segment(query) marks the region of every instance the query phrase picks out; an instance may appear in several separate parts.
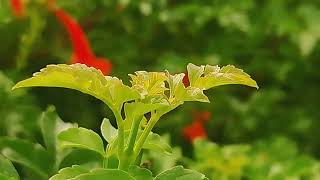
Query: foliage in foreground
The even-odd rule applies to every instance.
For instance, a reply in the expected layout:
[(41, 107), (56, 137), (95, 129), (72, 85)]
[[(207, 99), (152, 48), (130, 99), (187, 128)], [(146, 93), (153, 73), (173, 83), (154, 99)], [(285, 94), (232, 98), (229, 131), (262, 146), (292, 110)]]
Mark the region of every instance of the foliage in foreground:
[[(109, 178), (113, 177), (132, 179), (152, 179), (152, 173), (148, 170), (139, 167), (143, 149), (159, 151), (165, 153), (171, 153), (171, 147), (162, 141), (159, 135), (150, 131), (162, 116), (188, 101), (210, 102), (208, 98), (203, 91), (216, 86), (231, 84), (241, 84), (258, 88), (256, 82), (247, 74), (240, 69), (230, 65), (222, 67), (208, 65), (204, 66), (188, 65), (187, 72), (190, 85), (186, 87), (183, 83), (184, 73), (172, 75), (168, 72), (152, 72), (140, 71), (130, 75), (132, 87), (126, 86), (117, 77), (104, 76), (100, 71), (82, 64), (68, 65), (61, 64), (59, 65), (49, 65), (31, 78), (17, 83), (13, 88), (40, 86), (51, 87), (61, 87), (74, 89), (93, 96), (104, 102), (113, 111), (117, 124), (116, 130), (106, 118), (101, 125), (101, 132), (108, 145), (104, 147), (103, 140), (94, 131), (79, 127), (63, 128), (59, 124), (64, 123), (54, 118), (44, 118), (41, 125), (44, 140), (46, 148), (21, 140), (9, 138), (3, 138), (0, 142), (3, 155), (8, 159), (26, 166), (34, 171), (40, 177), (44, 179), (56, 173), (64, 156), (56, 149), (56, 133), (58, 140), (59, 147), (63, 149), (77, 148), (95, 152), (100, 161), (97, 166), (88, 168), (76, 165), (62, 169), (50, 179), (66, 179), (71, 178), (80, 179)], [(204, 174), (178, 166), (158, 174), (154, 179), (173, 179), (180, 177), (187, 179), (205, 179)], [(25, 150), (30, 152), (25, 154)], [(55, 162), (54, 164), (45, 162)]]
[(173, 147), (173, 153), (169, 155), (162, 155), (155, 151), (146, 153), (141, 161), (148, 163), (152, 172), (158, 172), (164, 169), (170, 168), (178, 164), (182, 164), (187, 167), (198, 171), (204, 174), (210, 179), (233, 180), (238, 180), (242, 179), (255, 180), (259, 179), (274, 180), (306, 179), (314, 180), (320, 178), (320, 162), (313, 158), (300, 152), (299, 151), (295, 143), (288, 139), (283, 137), (273, 137), (257, 141), (250, 144), (239, 144), (219, 145), (208, 140), (200, 137), (193, 142), (193, 156), (188, 158), (182, 155), (180, 147)]

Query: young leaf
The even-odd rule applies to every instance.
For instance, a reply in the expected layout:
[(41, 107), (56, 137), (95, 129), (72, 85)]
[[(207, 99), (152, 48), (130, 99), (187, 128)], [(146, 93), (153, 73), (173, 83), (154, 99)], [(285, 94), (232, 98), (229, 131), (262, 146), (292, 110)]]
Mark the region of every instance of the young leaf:
[(120, 109), (124, 102), (136, 99), (140, 97), (139, 93), (135, 90), (123, 84), (122, 81), (117, 78), (108, 76), (104, 76), (100, 71), (94, 68), (90, 67), (90, 68), (83, 64), (74, 64), (70, 65), (62, 64), (57, 65), (49, 65), (43, 69), (39, 72), (34, 74), (34, 77), (19, 82), (12, 88), (14, 89), (24, 87), (60, 87), (72, 89), (80, 91), (83, 93), (91, 95), (101, 100), (105, 103), (112, 109)]
[(78, 165), (74, 165), (71, 167), (67, 167), (60, 170), (59, 170), (58, 174), (55, 175), (50, 178), (49, 180), (65, 180), (72, 179), (82, 174), (89, 173), (89, 170)]
[(40, 125), (41, 131), (45, 145), (47, 149), (47, 150), (55, 152), (56, 144), (56, 138), (55, 129), (57, 118), (58, 118), (54, 112), (54, 108), (55, 107), (51, 106), (44, 112), (43, 112), (40, 118)]
[(52, 156), (50, 156), (48, 152), (41, 146), (38, 144), (33, 144), (27, 141), (19, 140), (21, 139), (9, 138), (4, 137), (0, 139), (0, 149), (2, 154), (8, 159), (14, 162), (16, 162), (31, 169), (32, 170), (42, 177), (43, 179), (47, 179), (50, 174), (51, 174), (53, 167), (52, 161), (53, 162), (54, 161)]
[(41, 131), (44, 141), (46, 148), (49, 152), (55, 152), (56, 150), (56, 144), (57, 134), (66, 129), (71, 127), (75, 127), (76, 125), (68, 123), (63, 122), (57, 114), (54, 106), (49, 106), (45, 112), (43, 112), (40, 118), (40, 125)]
[(161, 72), (154, 72), (139, 71), (135, 72), (135, 75), (129, 74), (132, 80), (131, 82), (134, 89), (138, 90), (142, 98), (146, 99), (150, 102), (154, 102), (155, 101), (160, 97), (160, 99), (165, 96), (163, 91), (167, 90), (167, 89), (164, 82), (166, 78), (165, 74)]
[(73, 150), (63, 157), (62, 161), (59, 163), (59, 167), (62, 168), (71, 166), (76, 164), (89, 169), (100, 167), (103, 161), (103, 157), (99, 154), (94, 151), (93, 151), (86, 149), (75, 149)]
[(190, 62), (187, 66), (188, 77), (190, 84), (190, 86), (194, 86), (202, 75), (203, 75), (204, 71), (204, 67), (203, 65), (199, 66), (197, 66), (191, 63)]
[(114, 128), (111, 124), (109, 120), (110, 119), (104, 118), (102, 123), (101, 126), (101, 132), (105, 140), (109, 143), (117, 136), (117, 129)]
[(169, 88), (170, 88), (170, 93), (169, 102), (171, 103), (175, 102), (176, 103), (182, 103), (185, 101), (194, 101), (205, 102), (209, 102), (208, 97), (202, 92), (204, 91), (199, 88), (195, 87), (190, 87), (190, 86), (186, 88), (185, 87), (182, 81), (185, 75), (184, 73), (176, 74), (174, 75), (170, 75), (169, 72), (167, 72)]
[(204, 177), (206, 176), (200, 173), (189, 169), (185, 169), (181, 166), (177, 166), (170, 169), (161, 173), (154, 178), (154, 180), (164, 180), (175, 179), (192, 180), (207, 180), (208, 178)]
[(187, 67), (188, 71), (188, 75), (190, 83), (190, 86), (195, 87), (197, 87), (205, 90), (217, 86), (231, 84), (240, 84), (258, 88), (257, 83), (246, 73), (241, 69), (236, 68), (232, 65), (228, 65), (221, 68), (218, 66), (213, 66), (209, 65), (203, 66), (197, 66), (193, 64), (189, 63)]
[(169, 86), (170, 94), (168, 99), (169, 105), (163, 107), (158, 110), (158, 113), (160, 116), (167, 113), (182, 104), (186, 101), (194, 101), (205, 102), (209, 102), (209, 101), (208, 97), (204, 94), (202, 89), (196, 87), (192, 87), (190, 86), (186, 88), (183, 83), (182, 81), (185, 75), (184, 73), (183, 73), (172, 75), (167, 71), (166, 73), (167, 77), (167, 81)]
[(164, 153), (171, 154), (172, 152), (172, 148), (166, 142), (162, 140), (160, 135), (151, 132), (147, 138), (145, 143), (144, 144), (142, 148), (144, 149), (148, 149), (158, 151)]
[(3, 180), (18, 180), (20, 179), (18, 174), (15, 168), (11, 162), (7, 159), (5, 158), (1, 155), (0, 156), (0, 179)]
[(139, 180), (151, 180), (153, 179), (152, 174), (153, 173), (149, 170), (145, 168), (142, 168), (138, 166), (134, 165), (132, 165), (131, 167), (130, 165), (128, 172), (134, 179)]
[(72, 179), (75, 180), (109, 180), (107, 179), (114, 180), (136, 180), (126, 172), (121, 170), (115, 169), (95, 169), (88, 173), (80, 175)]
[(83, 128), (79, 127), (81, 128), (70, 128), (66, 130), (61, 132), (58, 136), (59, 142), (62, 148), (67, 148), (71, 147), (82, 148), (94, 151), (102, 155), (102, 156), (106, 156), (105, 155), (103, 143), (99, 135), (94, 132), (94, 131)]

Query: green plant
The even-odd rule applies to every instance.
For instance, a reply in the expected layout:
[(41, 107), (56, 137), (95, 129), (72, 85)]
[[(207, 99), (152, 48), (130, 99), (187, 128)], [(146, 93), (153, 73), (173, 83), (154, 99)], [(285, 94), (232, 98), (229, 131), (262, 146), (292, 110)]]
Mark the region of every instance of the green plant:
[[(222, 67), (206, 65), (207, 66), (197, 66), (190, 63), (187, 67), (188, 77), (191, 84), (186, 88), (181, 79), (186, 75), (182, 73), (171, 75), (168, 71), (164, 72), (154, 72), (138, 71), (134, 74), (130, 74), (132, 87), (124, 85), (122, 81), (115, 77), (105, 76), (100, 71), (82, 64), (67, 65), (63, 64), (57, 65), (49, 65), (31, 78), (17, 83), (13, 88), (40, 86), (47, 87), (60, 87), (74, 89), (93, 96), (102, 101), (111, 109), (116, 119), (117, 129), (112, 126), (108, 120), (103, 121), (101, 127), (101, 131), (104, 138), (108, 143), (105, 149), (102, 139), (94, 132), (84, 128), (70, 128), (58, 134), (59, 143), (61, 148), (78, 148), (90, 150), (100, 154), (103, 160), (101, 169), (89, 169), (79, 166), (74, 166), (65, 168), (59, 171), (59, 173), (50, 179), (65, 179), (75, 177), (77, 179), (100, 178), (112, 177), (134, 179), (141, 179), (152, 178), (151, 172), (145, 169), (135, 166), (140, 164), (139, 160), (142, 154), (142, 149), (157, 150), (163, 152), (170, 153), (171, 149), (169, 145), (161, 141), (160, 136), (150, 131), (162, 116), (188, 101), (210, 102), (203, 91), (211, 88), (217, 86), (229, 84), (241, 84), (253, 87), (258, 87), (255, 81), (247, 74), (240, 69), (230, 65)], [(178, 166), (159, 174), (155, 179), (170, 179), (181, 176), (193, 179), (205, 179), (204, 175), (194, 171), (185, 169)]]
[(319, 179), (320, 175), (319, 171), (320, 165), (320, 161), (299, 152), (295, 143), (284, 137), (273, 137), (255, 142), (251, 145), (245, 144), (233, 144), (221, 146), (204, 139), (198, 139), (193, 143), (194, 151), (194, 159), (185, 159), (184, 161), (187, 167), (194, 169), (205, 174), (208, 178), (225, 179), (235, 179), (233, 180), (242, 179), (264, 179), (271, 180), (282, 179), (286, 180), (293, 179)]
[[(38, 125), (37, 128), (40, 129), (41, 137), (41, 141), (44, 145), (28, 140), (10, 136), (9, 137), (1, 136), (0, 139), (0, 152), (4, 157), (0, 159), (0, 164), (2, 163), (3, 167), (0, 171), (0, 175), (6, 176), (14, 180), (19, 179), (19, 176), (8, 176), (8, 172), (14, 172), (12, 171), (7, 171), (13, 167), (9, 166), (6, 162), (9, 160), (22, 166), (19, 168), (20, 176), (24, 179), (48, 179), (52, 175), (56, 173), (61, 165), (65, 164), (64, 162), (73, 154), (78, 152), (68, 152), (62, 151), (58, 148), (57, 143), (57, 134), (66, 129), (72, 127), (77, 127), (76, 124), (72, 124), (63, 122), (56, 113), (54, 107), (50, 106), (46, 111), (41, 114), (40, 118), (36, 119), (33, 119), (34, 123)], [(73, 158), (72, 162), (77, 162), (77, 160)], [(89, 156), (93, 159), (90, 154), (86, 155)]]

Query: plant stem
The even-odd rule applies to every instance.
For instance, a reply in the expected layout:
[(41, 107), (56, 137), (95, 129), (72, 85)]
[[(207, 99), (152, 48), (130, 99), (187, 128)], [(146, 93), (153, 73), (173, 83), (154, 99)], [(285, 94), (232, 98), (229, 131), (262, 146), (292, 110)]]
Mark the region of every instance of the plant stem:
[(102, 166), (103, 168), (107, 168), (108, 166), (108, 158), (104, 157), (103, 156)]
[(127, 171), (129, 167), (135, 159), (135, 157), (133, 153), (133, 150), (136, 139), (138, 133), (140, 122), (140, 121), (142, 118), (142, 116), (138, 117), (134, 117), (131, 128), (128, 142), (127, 147), (122, 155), (119, 159), (120, 159), (119, 169)]
[(138, 132), (140, 124), (140, 120), (142, 119), (142, 116), (141, 116), (137, 118), (135, 117), (132, 123), (132, 126), (131, 127), (129, 139), (126, 151), (125, 151), (128, 155), (131, 154), (132, 154), (134, 146)]
[(133, 158), (133, 156), (128, 156), (128, 155), (124, 153), (120, 158), (119, 156), (119, 164), (118, 168), (119, 170), (128, 171), (128, 170)]
[(120, 165), (122, 160), (121, 156), (122, 157), (124, 150), (124, 134), (123, 119), (120, 113), (120, 111), (114, 111), (114, 115), (115, 115), (118, 128), (118, 155), (119, 159), (120, 163), (119, 161), (119, 167), (117, 168), (120, 168)]
[(134, 164), (138, 166), (140, 166), (142, 158), (142, 157), (144, 150), (142, 149), (136, 158)]
[(139, 154), (142, 148), (142, 147), (151, 131), (154, 126), (159, 119), (161, 117), (156, 114), (153, 114), (148, 123), (146, 128), (144, 129), (142, 134), (138, 140), (134, 149), (134, 157), (136, 158)]

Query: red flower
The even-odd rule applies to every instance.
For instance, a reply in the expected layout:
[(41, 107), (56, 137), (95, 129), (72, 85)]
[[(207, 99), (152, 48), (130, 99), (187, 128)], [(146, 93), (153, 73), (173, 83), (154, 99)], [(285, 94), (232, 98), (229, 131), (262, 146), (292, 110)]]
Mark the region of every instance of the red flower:
[(189, 78), (188, 77), (188, 73), (186, 72), (184, 73), (185, 75), (182, 81), (185, 87), (191, 86), (190, 85)]
[(191, 114), (193, 114), (193, 123), (183, 128), (183, 132), (182, 132), (184, 136), (188, 141), (193, 142), (195, 139), (200, 138), (205, 138), (208, 136), (204, 127), (204, 123), (209, 120), (211, 116), (211, 112), (207, 111), (195, 111)]
[(200, 138), (206, 138), (207, 136), (207, 132), (206, 134), (205, 128), (204, 128), (202, 123), (198, 121), (194, 121), (192, 124), (183, 128), (183, 133), (184, 137), (190, 142), (193, 142), (195, 139)]
[(13, 12), (16, 17), (22, 17), (24, 14), (24, 5), (22, 1), (23, 0), (11, 0), (11, 7)]
[(85, 64), (89, 66), (94, 67), (101, 70), (103, 74), (107, 75), (110, 73), (112, 65), (110, 61), (108, 59), (98, 58), (96, 57), (91, 48), (88, 40), (80, 25), (78, 24), (76, 20), (72, 18), (69, 14), (61, 9), (55, 8), (54, 11), (55, 15), (58, 19), (63, 25), (67, 31), (71, 40), (73, 48), (73, 52), (71, 60), (71, 63), (80, 63)]

